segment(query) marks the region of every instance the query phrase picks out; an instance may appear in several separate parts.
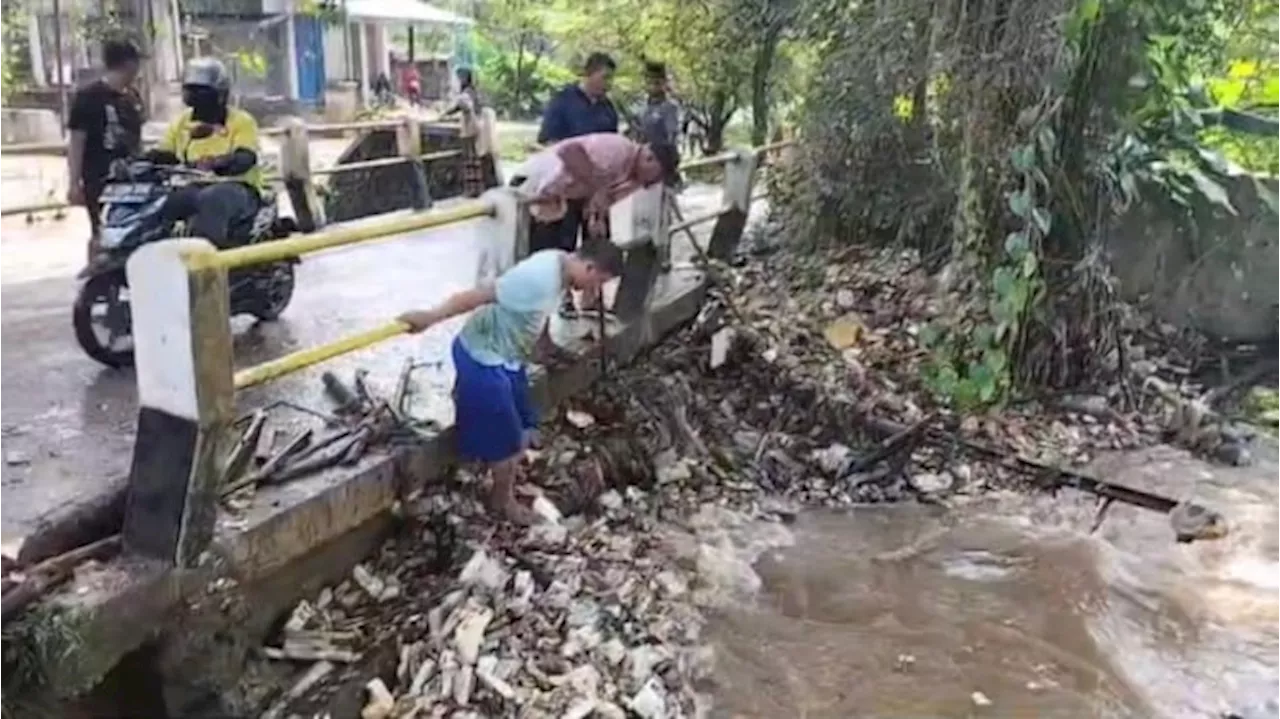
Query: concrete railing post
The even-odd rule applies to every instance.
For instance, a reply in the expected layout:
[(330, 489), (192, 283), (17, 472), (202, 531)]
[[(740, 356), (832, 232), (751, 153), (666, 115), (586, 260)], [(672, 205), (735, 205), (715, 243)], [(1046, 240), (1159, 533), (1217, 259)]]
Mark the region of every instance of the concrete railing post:
[(528, 255), (528, 237), (531, 218), (526, 208), (522, 207), (516, 192), (513, 188), (499, 187), (487, 191), (478, 199), (494, 208), (494, 217), (485, 221), (481, 240), (483, 244), (477, 270), (477, 283), (495, 282), (500, 274)]
[(300, 230), (311, 233), (325, 225), (324, 211), (313, 183), (309, 150), (309, 136), (305, 122), (301, 118), (293, 117), (285, 121), (285, 133), (281, 140), (280, 165), (287, 195), (293, 206), (294, 214)]
[(216, 263), (216, 248), (204, 239), (167, 240), (142, 246), (130, 258), (126, 268), (130, 292), (139, 410), (123, 533), (124, 546), (128, 551), (181, 566), (193, 566), (213, 538), (222, 462), (228, 442), (228, 431), (234, 417), (234, 389), (227, 275)]
[(614, 305), (614, 311), (620, 320), (629, 321), (645, 315), (652, 291), (661, 270), (661, 250), (668, 242), (667, 215), (664, 211), (664, 186), (657, 185), (636, 192), (611, 208), (610, 221), (613, 239), (626, 253), (623, 271)]
[(431, 203), (427, 175), (422, 161), (423, 147), (420, 123), (416, 117), (405, 117), (400, 125), (396, 126), (397, 153), (408, 160), (408, 166), (412, 168), (413, 195), (412, 200), (412, 207), (419, 210), (428, 208)]
[(713, 259), (728, 260), (733, 256), (745, 229), (750, 209), (751, 199), (758, 154), (752, 149), (736, 149), (737, 157), (726, 164), (724, 179), (724, 202), (728, 211), (717, 219), (713, 229), (708, 247), (708, 253)]

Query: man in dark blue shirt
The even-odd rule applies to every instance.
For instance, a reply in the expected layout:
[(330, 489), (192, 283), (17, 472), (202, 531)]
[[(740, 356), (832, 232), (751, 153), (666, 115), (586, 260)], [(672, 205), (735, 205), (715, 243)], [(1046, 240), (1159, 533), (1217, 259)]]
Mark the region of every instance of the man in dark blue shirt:
[[(580, 81), (566, 86), (552, 97), (545, 109), (537, 138), (539, 144), (546, 146), (571, 138), (598, 133), (617, 133), (619, 123), (618, 112), (607, 95), (616, 65), (615, 61), (605, 53), (590, 53), (585, 63)], [(544, 237), (543, 244), (548, 240), (558, 241), (555, 248), (571, 252), (576, 251), (585, 211), (585, 201), (570, 201), (555, 237)], [(561, 314), (571, 315), (574, 311), (571, 298), (567, 298)], [(543, 245), (530, 250), (549, 249)]]
[(619, 121), (618, 113), (607, 95), (616, 64), (607, 54), (596, 52), (588, 56), (580, 82), (566, 86), (552, 98), (545, 109), (537, 139), (540, 144), (547, 145), (563, 140), (584, 135), (605, 132), (617, 132)]

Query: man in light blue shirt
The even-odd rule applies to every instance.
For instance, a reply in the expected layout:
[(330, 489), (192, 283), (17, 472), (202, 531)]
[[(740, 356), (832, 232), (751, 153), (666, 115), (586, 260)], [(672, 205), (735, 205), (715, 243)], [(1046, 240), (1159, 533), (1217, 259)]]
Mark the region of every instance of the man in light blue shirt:
[(610, 242), (591, 243), (575, 253), (552, 249), (536, 252), (501, 275), (496, 283), (454, 294), (434, 309), (407, 312), (399, 317), (416, 333), (459, 314), (472, 313), (451, 346), (456, 375), (454, 394), (459, 455), (490, 465), (493, 481), (490, 502), (492, 510), (516, 523), (531, 523), (532, 511), (516, 502), (513, 491), (519, 460), (532, 430), (537, 427), (537, 416), (529, 397), (526, 364), (553, 359), (558, 351), (548, 335), (548, 317), (556, 310), (564, 290), (572, 288), (594, 296), (602, 284), (621, 273), (622, 252)]

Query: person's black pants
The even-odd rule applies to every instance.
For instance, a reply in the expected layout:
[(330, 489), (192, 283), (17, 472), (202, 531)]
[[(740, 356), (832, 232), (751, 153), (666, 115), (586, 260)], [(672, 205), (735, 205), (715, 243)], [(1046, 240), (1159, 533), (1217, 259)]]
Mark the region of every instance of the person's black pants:
[(232, 237), (233, 231), (243, 228), (242, 232), (248, 229), (261, 204), (261, 200), (257, 192), (246, 184), (235, 182), (222, 182), (209, 185), (192, 185), (179, 189), (167, 199), (164, 212), (168, 220), (187, 220), (190, 235), (207, 239), (221, 249), (245, 243), (249, 238), (244, 236)]
[(88, 217), (92, 234), (96, 241), (101, 229), (101, 207), (100, 200), (104, 187), (104, 183), (99, 181), (95, 182), (85, 181), (83, 185), (84, 191), (84, 207)]
[[(530, 253), (546, 249), (561, 249), (568, 252), (573, 252), (578, 248), (580, 235), (586, 241), (587, 229), (585, 218), (586, 200), (568, 201), (566, 211), (561, 219), (549, 222), (532, 221), (530, 229)], [(604, 222), (604, 235), (602, 239), (607, 240), (611, 235), (607, 216)]]

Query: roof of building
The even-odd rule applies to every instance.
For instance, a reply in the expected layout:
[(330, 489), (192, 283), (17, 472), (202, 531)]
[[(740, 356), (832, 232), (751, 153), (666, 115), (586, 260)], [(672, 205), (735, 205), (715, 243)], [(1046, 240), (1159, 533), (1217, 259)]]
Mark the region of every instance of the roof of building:
[(345, 0), (346, 11), (349, 18), (358, 20), (433, 24), (454, 26), (474, 24), (474, 19), (448, 11), (418, 0)]

